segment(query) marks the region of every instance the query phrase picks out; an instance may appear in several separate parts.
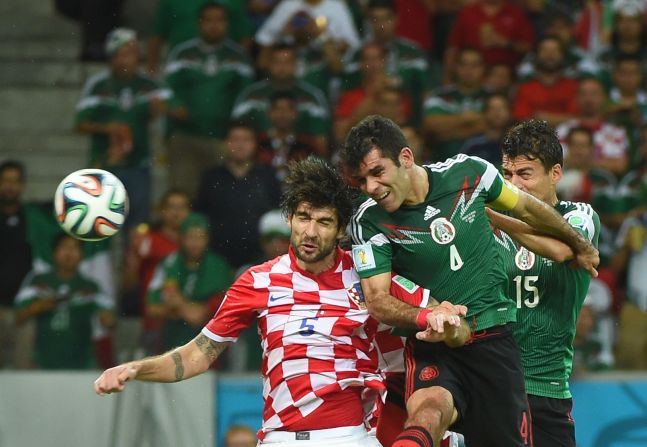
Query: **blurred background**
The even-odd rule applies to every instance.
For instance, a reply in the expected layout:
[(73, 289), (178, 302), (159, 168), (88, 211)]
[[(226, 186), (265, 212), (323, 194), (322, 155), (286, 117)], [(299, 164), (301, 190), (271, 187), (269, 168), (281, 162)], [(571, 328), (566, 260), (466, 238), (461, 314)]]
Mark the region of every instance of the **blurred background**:
[[(499, 143), (508, 126), (528, 118), (542, 118), (555, 127), (565, 149), (565, 174), (559, 189), (560, 199), (590, 202), (602, 219), (600, 276), (593, 280), (578, 322), (572, 385), (578, 442), (582, 447), (647, 446), (647, 7), (645, 0), (117, 0), (4, 0), (0, 8), (0, 447), (43, 445), (147, 446), (186, 445), (242, 447), (254, 445), (262, 408), (260, 374), (261, 352), (256, 328), (250, 328), (207, 375), (176, 385), (132, 384), (128, 394), (99, 398), (91, 390), (99, 370), (141, 356), (159, 354), (192, 338), (217, 309), (228, 286), (247, 267), (286, 252), (290, 234), (278, 209), (286, 163), (315, 154), (337, 163), (337, 152), (350, 128), (367, 115), (383, 114), (401, 125), (419, 163), (442, 161), (459, 153), (476, 155), (500, 166)], [(63, 176), (84, 166), (106, 169), (118, 176), (129, 191), (131, 212), (123, 232), (105, 242), (83, 243), (61, 235), (52, 213), (52, 194)]]

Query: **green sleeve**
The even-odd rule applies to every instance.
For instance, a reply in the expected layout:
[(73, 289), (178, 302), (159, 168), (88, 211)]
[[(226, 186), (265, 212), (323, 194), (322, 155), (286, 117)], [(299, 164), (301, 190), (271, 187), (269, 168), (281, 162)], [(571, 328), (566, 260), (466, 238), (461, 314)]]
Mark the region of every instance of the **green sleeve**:
[[(352, 256), (355, 268), (361, 278), (366, 278), (391, 271), (392, 250), (390, 241), (388, 239), (370, 219), (363, 208), (373, 200), (370, 199), (360, 206), (358, 213), (353, 218), (351, 224), (351, 233), (353, 240)], [(375, 204), (372, 206), (379, 206)]]
[(597, 247), (600, 228), (600, 222), (599, 217), (590, 205), (583, 203), (575, 203), (575, 208), (564, 214), (564, 218), (568, 223), (574, 229)]

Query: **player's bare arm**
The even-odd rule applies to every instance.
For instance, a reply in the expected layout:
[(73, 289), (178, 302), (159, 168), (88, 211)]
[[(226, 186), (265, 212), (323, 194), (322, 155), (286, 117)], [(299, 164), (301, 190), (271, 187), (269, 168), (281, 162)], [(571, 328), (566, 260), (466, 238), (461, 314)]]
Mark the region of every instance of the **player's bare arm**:
[(578, 265), (589, 272), (594, 277), (598, 276), (596, 268), (599, 263), (599, 254), (597, 249), (585, 238), (571, 227), (563, 218), (560, 214), (547, 204), (522, 191), (518, 191), (518, 199), (516, 204), (511, 210), (514, 216), (525, 222), (540, 233), (552, 236), (568, 244), (572, 249), (575, 255), (575, 259)]
[(100, 395), (123, 391), (127, 381), (136, 380), (167, 383), (185, 380), (205, 372), (209, 367), (228, 346), (230, 342), (216, 342), (200, 333), (196, 338), (184, 345), (162, 355), (122, 364), (104, 371), (94, 384), (95, 392)]
[(383, 323), (402, 328), (421, 329), (425, 323), (428, 330), (442, 334), (446, 324), (452, 327), (461, 327), (461, 316), (465, 316), (467, 312), (466, 307), (445, 301), (428, 309), (421, 309), (399, 300), (390, 294), (391, 278), (391, 273), (387, 272), (361, 280), (362, 289), (364, 293), (367, 307), (372, 316)]
[(499, 213), (489, 208), (486, 208), (486, 213), (492, 224), (497, 228), (505, 232), (517, 242), (534, 253), (557, 262), (564, 262), (574, 258), (573, 250), (569, 246), (563, 242), (554, 238), (540, 234), (529, 225), (521, 220)]

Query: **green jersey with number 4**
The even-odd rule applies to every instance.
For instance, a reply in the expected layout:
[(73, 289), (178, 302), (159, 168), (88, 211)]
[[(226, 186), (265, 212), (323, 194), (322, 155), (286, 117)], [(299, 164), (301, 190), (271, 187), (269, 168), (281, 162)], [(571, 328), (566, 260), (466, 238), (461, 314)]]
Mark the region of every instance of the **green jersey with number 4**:
[(504, 292), (506, 280), (502, 257), (484, 211), (488, 202), (510, 210), (516, 202), (517, 190), (502, 178), (493, 165), (478, 158), (460, 154), (444, 162), (424, 166), (429, 182), (429, 191), (423, 203), (412, 206), (402, 206), (393, 213), (386, 212), (373, 199), (366, 200), (359, 208), (351, 223), (352, 236), (354, 241), (353, 256), (355, 267), (362, 278), (393, 271), (428, 289), (437, 300), (447, 300), (455, 304), (465, 304), (468, 308), (468, 319), (476, 331), (515, 321), (516, 307)]
[[(495, 236), (505, 260), (505, 266), (508, 277), (508, 295), (516, 300), (517, 318), (514, 334), (520, 347), (527, 393), (552, 398), (570, 398), (568, 379), (572, 370), (573, 350), (576, 322), (590, 283), (590, 275), (585, 270), (572, 268), (568, 263), (558, 263), (536, 255), (513, 241), (507, 234), (495, 230)], [(600, 226), (598, 214), (587, 204), (561, 201), (554, 207), (573, 228), (597, 246)]]

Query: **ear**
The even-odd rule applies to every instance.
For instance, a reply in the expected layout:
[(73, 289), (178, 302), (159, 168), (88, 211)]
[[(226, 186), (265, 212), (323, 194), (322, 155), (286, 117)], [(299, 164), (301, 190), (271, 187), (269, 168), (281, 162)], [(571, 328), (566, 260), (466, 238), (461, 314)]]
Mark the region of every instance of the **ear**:
[(401, 149), (398, 159), (399, 159), (400, 165), (408, 169), (415, 165), (415, 158), (412, 149), (407, 146)]
[(562, 166), (559, 164), (555, 164), (551, 169), (551, 181), (553, 185), (557, 184), (561, 179), (563, 175), (563, 173)]

